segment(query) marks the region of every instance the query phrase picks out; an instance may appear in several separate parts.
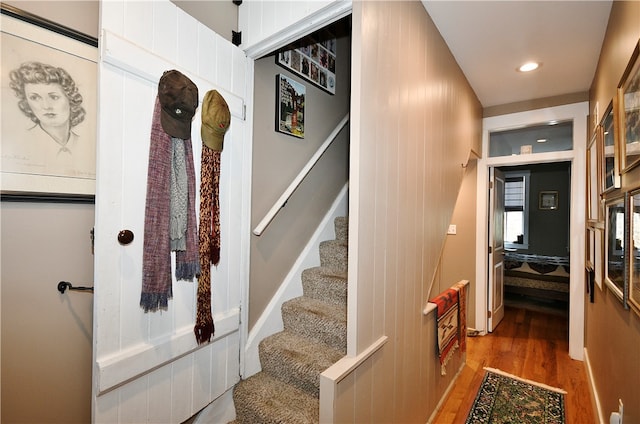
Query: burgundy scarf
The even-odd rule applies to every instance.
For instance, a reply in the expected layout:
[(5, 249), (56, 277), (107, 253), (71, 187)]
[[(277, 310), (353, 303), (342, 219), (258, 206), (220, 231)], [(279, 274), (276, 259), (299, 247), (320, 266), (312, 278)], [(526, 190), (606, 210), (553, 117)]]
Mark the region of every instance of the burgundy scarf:
[(199, 252), (201, 273), (198, 278), (196, 322), (194, 330), (198, 344), (209, 342), (214, 334), (215, 330), (211, 309), (211, 264), (218, 266), (220, 255), (220, 228), (219, 205), (220, 152), (212, 149), (203, 144), (201, 164), (200, 206), (199, 239)]
[[(160, 117), (161, 106), (156, 96), (151, 132), (148, 173), (143, 250), (143, 273), (140, 306), (147, 312), (168, 309), (168, 300), (172, 298), (171, 255), (170, 238), (170, 184), (172, 149), (171, 137), (162, 128)], [(201, 272), (198, 258), (197, 235), (195, 208), (195, 173), (191, 140), (184, 140), (188, 188), (188, 200), (186, 244), (186, 251), (176, 251), (176, 280), (191, 280)]]

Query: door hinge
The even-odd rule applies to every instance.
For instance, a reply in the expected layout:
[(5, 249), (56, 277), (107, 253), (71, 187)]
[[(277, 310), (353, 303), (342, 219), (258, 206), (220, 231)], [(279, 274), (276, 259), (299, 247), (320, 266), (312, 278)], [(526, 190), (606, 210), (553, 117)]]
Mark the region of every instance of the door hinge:
[(232, 42), (235, 46), (239, 46), (242, 42), (242, 32), (240, 31), (237, 32), (232, 30)]
[(489, 183), (489, 189), (493, 189), (494, 183), (495, 182), (491, 181)]
[(492, 312), (490, 311), (488, 311), (488, 314), (487, 316), (490, 320), (492, 317)]
[(489, 246), (488, 249), (488, 253), (491, 254), (493, 249), (492, 250), (492, 246)]

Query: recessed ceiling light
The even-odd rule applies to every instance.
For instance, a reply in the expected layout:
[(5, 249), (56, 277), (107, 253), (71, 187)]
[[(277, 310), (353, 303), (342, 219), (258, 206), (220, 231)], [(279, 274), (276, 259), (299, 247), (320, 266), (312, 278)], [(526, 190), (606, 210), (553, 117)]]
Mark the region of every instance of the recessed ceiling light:
[(540, 139), (535, 140), (538, 142), (536, 143), (543, 143), (547, 142), (547, 139), (542, 138)]
[(527, 62), (519, 67), (517, 70), (520, 72), (529, 72), (537, 69), (540, 67), (540, 63), (536, 62)]

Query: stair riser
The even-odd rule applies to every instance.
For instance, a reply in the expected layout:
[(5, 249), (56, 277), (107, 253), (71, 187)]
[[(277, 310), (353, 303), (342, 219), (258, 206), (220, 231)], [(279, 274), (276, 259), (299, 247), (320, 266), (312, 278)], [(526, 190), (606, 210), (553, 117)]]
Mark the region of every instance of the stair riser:
[(285, 304), (282, 305), (282, 314), (285, 330), (325, 343), (343, 352), (346, 352), (346, 319), (343, 321), (330, 320), (322, 316), (307, 310), (289, 307)]
[(348, 241), (348, 219), (345, 217), (337, 217), (334, 221), (334, 225), (336, 240)]
[(347, 283), (346, 279), (327, 275), (323, 275), (316, 272), (307, 272), (311, 270), (305, 270), (302, 274), (302, 283), (304, 296), (327, 302), (334, 305), (346, 305), (347, 299)]
[(348, 263), (348, 247), (346, 243), (339, 241), (326, 241), (321, 243), (319, 247), (320, 255), (320, 260), (321, 266), (338, 271), (347, 271)]
[(284, 325), (284, 331), (271, 335), (260, 342), (258, 349), (262, 371), (237, 383), (232, 395), (236, 408), (236, 420), (232, 424), (283, 424), (287, 423), (306, 424), (318, 424), (319, 412), (319, 375), (346, 354), (346, 328), (348, 232), (348, 220), (345, 216), (334, 219), (335, 240), (320, 242), (319, 253), (321, 266), (305, 270), (302, 274), (303, 296), (289, 300), (282, 304), (281, 313)]
[(297, 389), (277, 381), (261, 371), (247, 380), (243, 380), (234, 387), (233, 397), (236, 408), (236, 422), (246, 424), (281, 424), (285, 423), (308, 424), (318, 424), (319, 408), (318, 400)]
[(289, 362), (284, 361), (277, 355), (270, 351), (264, 351), (260, 348), (260, 361), (262, 366), (262, 370), (283, 381), (309, 393), (311, 396), (319, 397), (319, 373), (308, 373), (301, 369), (298, 369)]

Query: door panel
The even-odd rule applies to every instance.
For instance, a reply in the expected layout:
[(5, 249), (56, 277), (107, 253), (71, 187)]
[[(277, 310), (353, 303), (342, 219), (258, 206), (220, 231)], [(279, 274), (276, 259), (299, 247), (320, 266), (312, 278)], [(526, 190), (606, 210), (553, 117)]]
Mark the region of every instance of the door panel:
[[(239, 346), (240, 300), (246, 257), (243, 248), (250, 233), (247, 206), (249, 193), (237, 188), (248, 174), (248, 148), (242, 139), (246, 131), (243, 115), (245, 93), (246, 81), (247, 59), (243, 52), (183, 12), (170, 2), (162, 0), (147, 3), (133, 2), (102, 2), (100, 81), (100, 118), (98, 140), (98, 167), (96, 187), (96, 211), (93, 422), (183, 422), (234, 385), (239, 379)], [(173, 296), (166, 311), (146, 313), (139, 306), (142, 275), (142, 256), (150, 132), (158, 81), (163, 71), (178, 68), (198, 86), (200, 105), (207, 91), (217, 89), (228, 103), (233, 118), (221, 158), (220, 197), (222, 248), (220, 265), (212, 269), (212, 310), (216, 331), (211, 343), (198, 346), (193, 331), (195, 318), (197, 282), (173, 281)], [(196, 197), (199, 192), (201, 144), (200, 134), (201, 108), (197, 109), (192, 125), (192, 138), (196, 179)], [(135, 235), (130, 245), (120, 245), (117, 240), (118, 231), (129, 228)], [(146, 30), (139, 31), (139, 23), (144, 21)]]
[(504, 316), (504, 287), (503, 283), (504, 267), (504, 197), (505, 183), (504, 174), (499, 170), (494, 168), (490, 168), (490, 224), (489, 233), (490, 241), (489, 267), (492, 271), (489, 278), (488, 303), (489, 308), (488, 331), (491, 332), (495, 329)]

